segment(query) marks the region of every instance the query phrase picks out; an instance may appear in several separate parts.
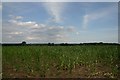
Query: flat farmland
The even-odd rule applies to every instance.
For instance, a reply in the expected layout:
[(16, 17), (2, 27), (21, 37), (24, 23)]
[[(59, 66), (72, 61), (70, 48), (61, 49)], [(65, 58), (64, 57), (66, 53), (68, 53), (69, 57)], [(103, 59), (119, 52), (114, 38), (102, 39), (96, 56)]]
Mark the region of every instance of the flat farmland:
[(40, 77), (49, 78), (91, 78), (117, 78), (118, 68), (118, 46), (116, 45), (86, 45), (68, 46), (46, 46), (48, 45), (42, 46), (33, 46), (35, 45), (30, 46), (24, 45), (26, 46), (3, 46), (2, 49), (2, 56), (3, 78), (42, 78)]

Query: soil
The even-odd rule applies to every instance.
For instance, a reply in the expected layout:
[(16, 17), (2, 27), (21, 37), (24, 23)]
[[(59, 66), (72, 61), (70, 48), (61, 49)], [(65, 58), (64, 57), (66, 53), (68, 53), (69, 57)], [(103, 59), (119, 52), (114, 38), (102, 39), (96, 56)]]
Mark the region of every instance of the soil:
[(41, 78), (41, 77), (45, 78), (43, 77), (48, 78), (113, 78), (117, 76), (115, 76), (110, 72), (112, 72), (111, 68), (107, 67), (106, 67), (103, 65), (98, 64), (94, 66), (96, 67), (94, 68), (93, 69), (87, 66), (83, 65), (76, 65), (72, 70), (71, 68), (71, 72), (69, 69), (65, 68), (59, 69), (55, 66), (52, 67), (48, 70), (46, 70), (48, 71), (41, 74), (39, 70), (39, 74), (38, 71), (35, 71), (27, 72), (21, 69), (22, 70), (17, 70), (12, 67), (13, 66), (8, 65), (4, 65), (3, 68), (3, 78)]

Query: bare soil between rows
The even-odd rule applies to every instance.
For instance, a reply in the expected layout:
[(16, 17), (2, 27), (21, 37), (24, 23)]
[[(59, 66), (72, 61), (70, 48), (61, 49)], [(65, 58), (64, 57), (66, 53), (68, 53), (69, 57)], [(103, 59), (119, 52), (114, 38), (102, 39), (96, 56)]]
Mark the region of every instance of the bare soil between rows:
[(72, 69), (70, 70), (72, 71), (69, 70), (65, 67), (64, 67), (60, 69), (59, 69), (55, 66), (51, 67), (50, 69), (43, 73), (43, 72), (39, 70), (40, 71), (35, 70), (37, 71), (32, 71), (32, 70), (29, 72), (24, 71), (22, 68), (19, 70), (14, 69), (12, 66), (8, 65), (3, 65), (3, 71), (2, 69), (3, 73), (2, 74), (3, 78), (115, 78), (118, 76), (112, 73), (112, 69), (111, 68), (104, 65), (98, 64), (97, 65), (96, 64), (92, 70), (92, 67), (89, 67), (85, 65), (77, 65)]

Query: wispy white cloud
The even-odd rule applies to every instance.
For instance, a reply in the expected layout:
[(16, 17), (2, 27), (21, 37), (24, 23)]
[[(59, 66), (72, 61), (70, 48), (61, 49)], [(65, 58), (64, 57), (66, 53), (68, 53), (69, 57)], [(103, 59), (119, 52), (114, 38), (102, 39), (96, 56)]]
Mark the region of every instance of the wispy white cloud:
[(12, 32), (9, 34), (14, 34), (18, 35), (24, 33), (22, 32)]
[(18, 26), (28, 27), (37, 28), (38, 26), (38, 24), (36, 22), (30, 21), (25, 22), (13, 20), (9, 20), (9, 22), (17, 25)]
[(25, 38), (28, 40), (32, 40), (37, 39), (37, 38), (29, 36)]
[(28, 27), (37, 28), (38, 26), (38, 24), (36, 22), (32, 21), (28, 21), (24, 22), (26, 21), (22, 21), (20, 20), (24, 18), (22, 16), (18, 16), (8, 15), (12, 18), (7, 22), (13, 23), (11, 24), (16, 24), (18, 26)]
[(85, 15), (83, 18), (83, 28), (85, 28), (86, 29), (88, 25), (89, 19), (89, 15)]
[(63, 10), (64, 12), (65, 3), (51, 2), (46, 3), (48, 2), (44, 3), (43, 4), (43, 5), (47, 11), (51, 16), (50, 20), (56, 23), (57, 23), (61, 22), (63, 17), (62, 16)]
[(86, 29), (89, 23), (95, 20), (97, 20), (107, 16), (109, 16), (110, 13), (112, 13), (115, 7), (113, 6), (111, 7), (109, 7), (102, 9), (94, 11), (91, 13), (86, 13), (83, 17), (83, 28)]
[(79, 33), (81, 32), (76, 32), (77, 35), (81, 34)]
[(23, 18), (22, 16), (18, 16), (10, 15), (8, 16), (14, 20), (24, 19)]
[(74, 26), (71, 26), (67, 28), (67, 31), (70, 32), (75, 32), (76, 31)]

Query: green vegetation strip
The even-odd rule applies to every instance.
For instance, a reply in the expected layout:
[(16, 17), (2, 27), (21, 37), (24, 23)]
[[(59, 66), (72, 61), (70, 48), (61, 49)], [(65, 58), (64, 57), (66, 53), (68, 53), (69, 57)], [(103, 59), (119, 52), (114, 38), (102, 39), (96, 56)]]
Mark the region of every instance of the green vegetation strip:
[[(117, 75), (118, 69), (117, 71), (118, 65), (117, 66), (118, 56), (118, 47), (115, 45), (82, 45), (80, 46), (3, 46), (2, 52), (3, 66), (3, 77), (11, 77), (16, 76), (11, 74), (15, 72), (15, 74), (22, 72), (23, 74), (24, 72), (27, 77), (31, 76), (32, 77), (59, 77), (61, 76), (58, 76), (67, 71), (69, 72), (66, 75), (72, 74), (74, 70), (77, 71), (79, 72), (77, 73), (83, 73), (79, 71), (80, 68), (85, 67), (87, 70), (88, 68), (89, 75), (83, 75), (85, 76), (78, 75), (76, 72), (76, 77), (86, 77), (84, 76), (91, 77), (96, 77), (94, 76), (103, 77), (107, 77), (112, 78), (117, 77)], [(99, 69), (100, 66), (101, 71), (97, 69)], [(86, 74), (85, 72), (84, 74)], [(11, 69), (13, 70), (10, 70)], [(79, 70), (76, 70), (77, 69)]]

